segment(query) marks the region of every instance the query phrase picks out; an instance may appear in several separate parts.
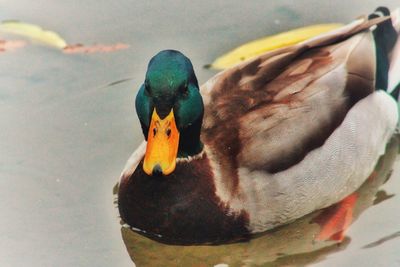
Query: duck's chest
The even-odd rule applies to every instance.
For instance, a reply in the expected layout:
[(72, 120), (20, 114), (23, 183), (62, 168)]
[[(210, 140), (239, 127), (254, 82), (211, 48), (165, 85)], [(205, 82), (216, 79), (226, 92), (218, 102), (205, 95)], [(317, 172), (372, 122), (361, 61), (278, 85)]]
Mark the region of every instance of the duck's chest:
[(120, 186), (118, 201), (119, 208), (122, 219), (132, 227), (139, 229), (149, 237), (169, 243), (193, 244), (198, 243), (215, 243), (232, 241), (247, 237), (248, 233), (246, 226), (248, 222), (248, 216), (244, 213), (234, 216), (229, 216), (229, 208), (222, 204), (215, 194), (215, 186), (213, 182), (213, 175), (208, 163), (208, 159), (205, 155), (203, 158), (189, 163), (179, 163), (172, 174), (168, 176), (152, 177), (145, 174), (140, 163), (133, 175)]

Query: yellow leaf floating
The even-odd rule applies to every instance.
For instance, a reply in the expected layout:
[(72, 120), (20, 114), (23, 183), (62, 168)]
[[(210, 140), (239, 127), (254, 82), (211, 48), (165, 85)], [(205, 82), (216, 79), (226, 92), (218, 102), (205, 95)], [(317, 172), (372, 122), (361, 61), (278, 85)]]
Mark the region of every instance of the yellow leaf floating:
[(223, 69), (231, 67), (243, 61), (272, 50), (292, 45), (337, 28), (341, 27), (343, 24), (319, 24), (295, 29), (285, 32), (255, 40), (240, 46), (223, 55), (215, 60), (210, 66), (212, 68), (219, 69)]
[(9, 33), (27, 37), (33, 40), (58, 48), (63, 49), (67, 45), (66, 41), (62, 38), (56, 33), (52, 31), (45, 30), (39, 26), (33, 24), (16, 21), (5, 21), (0, 24), (0, 32)]

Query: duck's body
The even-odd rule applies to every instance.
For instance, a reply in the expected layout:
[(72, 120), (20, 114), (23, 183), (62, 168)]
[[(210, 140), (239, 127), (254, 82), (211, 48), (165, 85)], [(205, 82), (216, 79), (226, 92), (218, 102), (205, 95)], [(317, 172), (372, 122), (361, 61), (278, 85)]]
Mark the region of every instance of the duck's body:
[[(170, 243), (216, 243), (232, 241), (290, 222), (315, 210), (323, 208), (339, 201), (357, 189), (372, 171), (379, 157), (383, 154), (385, 146), (395, 129), (398, 118), (397, 104), (393, 98), (382, 91), (375, 91), (376, 71), (375, 42), (370, 28), (376, 21), (360, 20), (336, 31), (290, 47), (271, 52), (218, 74), (200, 89), (204, 104), (204, 116), (200, 136), (200, 150), (180, 158), (179, 150), (174, 171), (163, 177), (147, 171), (143, 159), (146, 149), (144, 144), (133, 154), (122, 174), (119, 190), (118, 200), (121, 217), (126, 223), (151, 237)], [(145, 137), (149, 133), (148, 126), (141, 120)], [(181, 138), (185, 137), (186, 127), (181, 127)], [(183, 119), (178, 119), (177, 128)], [(178, 52), (166, 51), (171, 54)]]

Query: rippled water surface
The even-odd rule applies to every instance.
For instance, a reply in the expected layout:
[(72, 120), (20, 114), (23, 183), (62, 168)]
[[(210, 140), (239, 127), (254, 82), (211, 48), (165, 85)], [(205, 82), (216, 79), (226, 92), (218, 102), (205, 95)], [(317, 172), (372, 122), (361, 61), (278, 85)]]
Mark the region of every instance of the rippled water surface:
[[(138, 86), (142, 82), (149, 58), (161, 49), (172, 48), (180, 50), (192, 59), (200, 82), (204, 82), (215, 73), (202, 67), (227, 50), (247, 41), (290, 28), (321, 22), (346, 22), (381, 5), (395, 6), (400, 4), (397, 0), (375, 1), (258, 1), (245, 2), (241, 1), (205, 1), (194, 3), (179, 1), (154, 1), (150, 3), (135, 1), (98, 1), (2, 0), (0, 4), (1, 20), (15, 19), (37, 24), (57, 32), (71, 44), (91, 44), (120, 45), (118, 51), (83, 54), (72, 54), (37, 44), (30, 44), (12, 51), (0, 51), (0, 266), (132, 266), (132, 257), (138, 266), (212, 266), (222, 262), (234, 266), (400, 266), (400, 161), (396, 157), (399, 143), (394, 140), (373, 176), (360, 190), (360, 199), (354, 213), (357, 219), (347, 232), (344, 242), (339, 245), (334, 242), (313, 242), (320, 226), (315, 221), (316, 213), (245, 243), (217, 246), (170, 246), (157, 243), (120, 226), (112, 191), (126, 160), (143, 138), (134, 110), (134, 99)], [(0, 35), (0, 39), (22, 39), (17, 37)]]

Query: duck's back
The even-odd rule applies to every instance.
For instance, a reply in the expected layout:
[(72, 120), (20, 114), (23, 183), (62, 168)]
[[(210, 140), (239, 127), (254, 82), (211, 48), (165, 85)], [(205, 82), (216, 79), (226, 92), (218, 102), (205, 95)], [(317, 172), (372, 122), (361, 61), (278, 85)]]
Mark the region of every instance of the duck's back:
[(380, 155), (384, 152), (385, 145), (394, 131), (398, 117), (396, 103), (386, 92), (375, 92), (377, 58), (374, 37), (370, 29), (379, 20), (357, 21), (338, 30), (291, 47), (271, 52), (221, 73), (204, 85), (202, 91), (205, 104), (205, 115), (202, 135), (213, 163), (217, 196), (231, 208), (232, 215), (244, 210), (249, 214), (249, 232), (260, 232), (291, 221), (317, 209), (325, 207), (339, 201), (358, 188), (371, 172)]
[(205, 114), (202, 134), (204, 142), (212, 147), (218, 158), (224, 159), (223, 165), (230, 170), (241, 166), (256, 170), (264, 170), (270, 173), (282, 171), (298, 163), (312, 150), (321, 146), (332, 133), (342, 122), (350, 108), (361, 99), (375, 91), (375, 75), (376, 61), (374, 39), (370, 30), (365, 30), (372, 22), (365, 21), (349, 25), (332, 33), (308, 41), (301, 44), (268, 53), (254, 60), (237, 66), (218, 75), (203, 86), (202, 93), (205, 101)]

